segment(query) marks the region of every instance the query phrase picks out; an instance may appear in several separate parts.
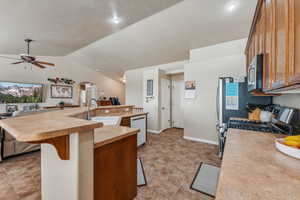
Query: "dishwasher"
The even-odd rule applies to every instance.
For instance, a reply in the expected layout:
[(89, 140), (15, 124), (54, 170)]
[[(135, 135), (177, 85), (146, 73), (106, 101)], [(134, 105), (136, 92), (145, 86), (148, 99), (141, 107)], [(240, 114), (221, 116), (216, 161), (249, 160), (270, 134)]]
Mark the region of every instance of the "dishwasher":
[(140, 146), (146, 143), (146, 116), (138, 116), (136, 117), (132, 117), (131, 120), (131, 128), (136, 128), (140, 130), (137, 135), (137, 146)]

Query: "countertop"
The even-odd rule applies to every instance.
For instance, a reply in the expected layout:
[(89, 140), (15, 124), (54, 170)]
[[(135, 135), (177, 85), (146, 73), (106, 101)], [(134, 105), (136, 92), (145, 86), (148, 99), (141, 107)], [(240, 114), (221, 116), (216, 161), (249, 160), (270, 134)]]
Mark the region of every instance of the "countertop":
[(134, 117), (138, 116), (147, 115), (147, 113), (145, 112), (139, 112), (133, 111), (131, 112), (121, 112), (113, 113), (103, 114), (105, 113), (101, 114), (97, 114), (97, 116), (106, 117), (112, 117), (117, 116), (122, 118), (125, 117)]
[(220, 174), (217, 192), (216, 196), (216, 200), (291, 200), (300, 199), (300, 160), (288, 156), (276, 150), (274, 143), (274, 138), (283, 136), (267, 133), (263, 133), (251, 131), (234, 129), (229, 129), (227, 137), (224, 155)]
[(107, 144), (120, 140), (124, 138), (138, 133), (139, 129), (134, 128), (130, 128), (121, 126), (103, 126), (102, 128), (98, 128), (94, 130), (94, 148), (98, 148)]
[[(90, 121), (76, 117), (74, 116), (87, 112), (87, 107), (81, 107), (79, 108), (70, 108), (62, 110), (58, 110), (46, 112), (39, 113), (37, 114), (18, 117), (14, 117), (0, 120), (0, 127), (4, 128), (8, 132), (20, 142), (37, 142), (71, 134), (77, 132), (87, 131), (102, 127), (103, 125), (102, 123)], [(142, 115), (147, 113), (131, 112), (127, 112), (125, 113), (112, 113), (100, 115), (98, 116), (121, 116), (121, 117)], [(133, 107), (131, 106), (120, 105), (122, 106), (102, 106), (91, 110), (97, 110), (115, 108), (113, 109), (120, 108)]]

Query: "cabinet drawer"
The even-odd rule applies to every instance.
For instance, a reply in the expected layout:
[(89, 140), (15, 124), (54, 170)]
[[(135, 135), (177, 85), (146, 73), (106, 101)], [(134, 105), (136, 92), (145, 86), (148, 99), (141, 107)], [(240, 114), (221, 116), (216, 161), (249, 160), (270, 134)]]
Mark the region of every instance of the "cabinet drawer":
[(131, 121), (130, 117), (123, 117), (121, 121), (121, 125), (120, 123), (121, 126), (131, 127)]

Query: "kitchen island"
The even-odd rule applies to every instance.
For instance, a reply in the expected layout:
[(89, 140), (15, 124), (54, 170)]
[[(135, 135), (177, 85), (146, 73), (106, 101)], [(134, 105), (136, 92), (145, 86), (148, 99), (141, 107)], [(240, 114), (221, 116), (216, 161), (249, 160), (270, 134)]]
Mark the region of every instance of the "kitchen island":
[[(19, 141), (22, 142), (41, 144), (41, 166), (42, 200), (62, 199), (75, 200), (93, 200), (97, 196), (94, 192), (94, 187), (99, 187), (95, 183), (99, 184), (94, 177), (102, 177), (97, 175), (99, 171), (95, 167), (99, 160), (105, 158), (106, 154), (103, 154), (99, 149), (111, 148), (107, 145), (112, 145), (114, 149), (109, 153), (112, 155), (117, 155), (116, 151), (130, 151), (126, 156), (130, 161), (123, 160), (124, 163), (131, 167), (130, 175), (132, 175), (131, 180), (136, 179), (136, 135), (139, 130), (126, 127), (117, 127), (119, 126), (106, 127), (101, 123), (87, 120), (88, 108), (72, 108), (63, 110), (53, 111), (38, 114), (0, 120), (0, 126), (8, 132)], [(131, 113), (131, 115), (141, 115), (132, 111), (132, 106), (109, 106), (107, 107), (99, 107), (91, 110), (92, 116), (100, 116), (109, 113), (115, 113), (120, 116), (120, 112), (127, 116)], [(135, 190), (131, 188), (126, 197), (132, 196), (136, 195), (136, 185), (134, 185)], [(136, 180), (130, 183), (129, 185), (136, 183)], [(97, 154), (101, 155), (97, 160)], [(100, 170), (106, 170), (104, 167)]]
[(222, 165), (219, 180), (217, 192), (216, 196), (216, 200), (278, 200), (293, 200), (300, 199), (300, 160), (288, 156), (276, 150), (274, 143), (275, 138), (283, 136), (268, 133), (264, 133), (244, 130), (230, 129), (228, 133)]

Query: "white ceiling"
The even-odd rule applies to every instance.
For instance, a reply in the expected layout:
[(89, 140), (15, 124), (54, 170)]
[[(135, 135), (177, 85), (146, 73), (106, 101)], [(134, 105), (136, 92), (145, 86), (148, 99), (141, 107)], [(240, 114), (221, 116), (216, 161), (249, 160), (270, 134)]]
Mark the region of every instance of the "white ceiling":
[[(27, 37), (37, 40), (32, 47), (32, 55), (55, 56), (67, 56), (80, 64), (101, 72), (118, 80), (126, 70), (130, 69), (155, 65), (188, 59), (190, 49), (203, 47), (223, 42), (247, 37), (249, 32), (257, 0), (134, 0), (4, 0), (0, 0), (0, 24), (2, 31), (0, 31), (0, 54), (22, 54), (25, 48), (23, 39)], [(115, 12), (123, 20), (117, 25), (109, 22)], [(232, 3), (237, 6), (231, 8)]]
[[(32, 53), (37, 55), (50, 56), (62, 56), (70, 53), (91, 43), (115, 32), (125, 27), (175, 4), (183, 0), (0, 0), (0, 54), (17, 54), (24, 53), (25, 47), (24, 39), (28, 37), (37, 40), (32, 47)], [(117, 25), (110, 22), (110, 20), (115, 14), (122, 19), (122, 23)]]
[[(155, 65), (188, 59), (190, 49), (207, 46), (223, 42), (247, 37), (250, 29), (251, 23), (255, 10), (257, 0), (185, 0), (152, 16), (127, 27), (120, 31), (110, 35), (69, 55), (74, 60), (84, 65), (100, 71), (109, 76), (116, 79), (122, 76), (123, 71), (130, 69)], [(235, 2), (236, 7), (231, 7), (231, 2)]]

